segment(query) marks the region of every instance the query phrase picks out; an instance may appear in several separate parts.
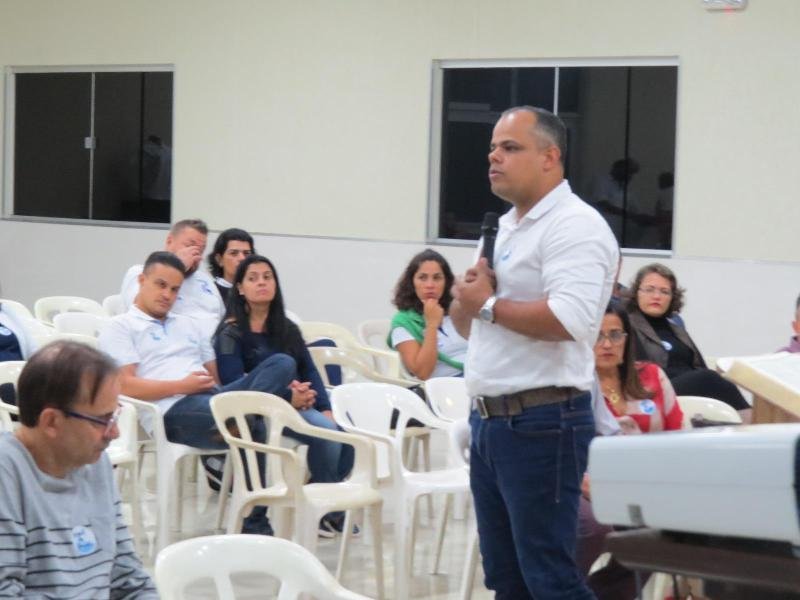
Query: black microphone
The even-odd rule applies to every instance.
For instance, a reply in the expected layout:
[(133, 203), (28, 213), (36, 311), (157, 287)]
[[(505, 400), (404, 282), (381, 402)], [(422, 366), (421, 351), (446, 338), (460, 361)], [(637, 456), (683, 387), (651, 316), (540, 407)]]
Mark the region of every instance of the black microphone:
[(490, 269), (494, 269), (494, 251), (498, 227), (498, 221), (499, 217), (497, 213), (489, 212), (485, 214), (481, 228), (481, 234), (483, 239), (483, 243), (481, 256), (487, 259), (488, 265)]

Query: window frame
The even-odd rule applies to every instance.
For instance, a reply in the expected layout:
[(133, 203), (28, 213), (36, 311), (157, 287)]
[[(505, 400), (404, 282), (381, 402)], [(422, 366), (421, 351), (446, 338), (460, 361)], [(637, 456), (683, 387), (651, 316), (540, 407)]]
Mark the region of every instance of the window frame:
[[(558, 107), (559, 77), (559, 67), (632, 67), (672, 66), (677, 68), (675, 138), (675, 149), (676, 165), (679, 145), (679, 135), (681, 84), (681, 66), (678, 56), (654, 56), (650, 57), (515, 59), (436, 59), (432, 61), (431, 76), (431, 89), (428, 191), (428, 209), (426, 217), (426, 242), (430, 244), (466, 247), (475, 246), (475, 241), (439, 237), (439, 213), (440, 207), (442, 130), (444, 73), (445, 69), (512, 68), (541, 67), (556, 68), (554, 86), (554, 102)], [(672, 229), (669, 250), (632, 248), (620, 248), (625, 256), (634, 256), (668, 258), (675, 255), (675, 236), (678, 211), (676, 199), (673, 195)], [(551, 111), (553, 107), (544, 107)]]
[[(128, 72), (171, 72), (173, 76), (172, 136), (175, 140), (175, 112), (174, 77), (176, 70), (174, 64), (138, 65), (74, 65), (6, 66), (4, 75), (5, 85), (4, 103), (5, 101), (3, 140), (2, 198), (0, 216), (1, 220), (16, 221), (98, 226), (159, 229), (168, 229), (171, 224), (137, 221), (119, 221), (89, 218), (85, 219), (62, 217), (49, 217), (14, 214), (14, 174), (15, 166), (16, 74)], [(174, 199), (170, 198), (170, 210)]]

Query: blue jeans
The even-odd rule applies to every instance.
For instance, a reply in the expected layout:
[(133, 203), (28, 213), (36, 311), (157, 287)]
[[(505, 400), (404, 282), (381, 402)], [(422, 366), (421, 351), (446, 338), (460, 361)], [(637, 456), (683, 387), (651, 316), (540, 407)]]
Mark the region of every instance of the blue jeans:
[(472, 434), (470, 465), (471, 488), (474, 498), (486, 586), (495, 591), (497, 600), (581, 600), (594, 598), (574, 564), (581, 479), (586, 467), (589, 442), (595, 433), (590, 394), (585, 393), (564, 402), (529, 408), (517, 416), (482, 419), (474, 409), (469, 417)]
[[(187, 395), (176, 402), (164, 415), (165, 434), (169, 441), (203, 449), (226, 449), (227, 445), (217, 429), (210, 407), (210, 398), (217, 393), (232, 391), (259, 391), (284, 396), (291, 381), (296, 378), (296, 365), (294, 359), (285, 354), (275, 354), (262, 361), (249, 373), (223, 386), (218, 386), (209, 392)], [(267, 438), (263, 420), (258, 419), (261, 423), (261, 431), (253, 431), (253, 440), (263, 442)]]

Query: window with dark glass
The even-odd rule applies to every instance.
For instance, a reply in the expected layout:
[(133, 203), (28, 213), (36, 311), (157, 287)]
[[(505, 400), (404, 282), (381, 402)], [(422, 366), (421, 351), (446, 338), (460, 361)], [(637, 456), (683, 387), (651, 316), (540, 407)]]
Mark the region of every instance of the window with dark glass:
[(13, 215), (96, 220), (169, 223), (170, 219), (171, 193), (173, 75), (168, 71), (122, 72), (99, 72), (14, 73)]
[(527, 104), (553, 110), (561, 117), (568, 129), (568, 150), (565, 164), (566, 174), (574, 191), (603, 214), (622, 247), (634, 249), (671, 250), (672, 233), (677, 74), (677, 66), (592, 66), (585, 67), (444, 68), (443, 73), (438, 237), (448, 239), (477, 239), (483, 215), (487, 211), (504, 212), (509, 206), (491, 194), (487, 176), (487, 154), (493, 126), (502, 111), (511, 106)]

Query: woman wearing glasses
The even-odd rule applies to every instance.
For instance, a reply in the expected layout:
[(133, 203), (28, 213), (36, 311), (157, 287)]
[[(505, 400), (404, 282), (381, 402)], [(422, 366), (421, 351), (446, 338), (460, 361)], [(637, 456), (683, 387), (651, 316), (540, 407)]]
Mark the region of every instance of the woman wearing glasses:
[(683, 416), (671, 384), (663, 370), (654, 362), (635, 362), (634, 341), (628, 316), (618, 303), (612, 302), (606, 309), (598, 339), (594, 348), (596, 371), (601, 391), (608, 407), (618, 420), (628, 417), (621, 424), (626, 432), (648, 432), (680, 429)]
[(715, 398), (728, 404), (741, 413), (744, 422), (750, 421), (750, 407), (734, 384), (724, 379), (716, 372), (708, 369), (699, 350), (682, 324), (676, 317), (683, 305), (683, 289), (678, 286), (676, 278), (672, 271), (664, 265), (653, 263), (639, 270), (630, 289), (630, 297), (627, 307), (636, 344), (637, 359), (654, 362), (665, 371), (678, 395), (701, 396)]

